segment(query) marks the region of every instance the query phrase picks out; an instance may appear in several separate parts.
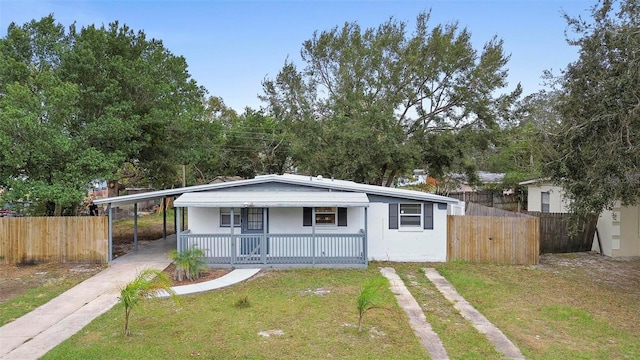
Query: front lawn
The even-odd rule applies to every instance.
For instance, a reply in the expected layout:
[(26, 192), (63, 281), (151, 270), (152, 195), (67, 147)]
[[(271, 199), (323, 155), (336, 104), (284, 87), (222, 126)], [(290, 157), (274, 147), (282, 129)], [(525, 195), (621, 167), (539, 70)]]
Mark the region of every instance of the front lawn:
[[(504, 333), (522, 352), (527, 359), (640, 359), (640, 266), (640, 260), (621, 261), (587, 254), (544, 255), (540, 266), (523, 266), (461, 263), (431, 264), (454, 285), (459, 293)], [(473, 347), (459, 339), (472, 339), (467, 326), (462, 323), (458, 314), (451, 314), (449, 306), (443, 306), (434, 294), (435, 288), (420, 271), (424, 264), (405, 264), (395, 267), (426, 313), (427, 318), (441, 337), (452, 358), (496, 358), (483, 347), (481, 340), (474, 340)]]
[(27, 266), (0, 265), (0, 326), (15, 320), (42, 305), (83, 281), (101, 271), (105, 267), (101, 265), (91, 264), (82, 265), (47, 263)]
[[(379, 276), (378, 266), (393, 266), (422, 308), (452, 359), (502, 359), (489, 342), (466, 321), (426, 278), (421, 269), (428, 266), (436, 267), (466, 299), (500, 329), (520, 349), (527, 359), (639, 359), (640, 352), (640, 260), (622, 262), (589, 255), (555, 255), (543, 257), (543, 265), (524, 266), (461, 263), (427, 264), (372, 263), (368, 270), (336, 270), (318, 269), (263, 271), (257, 278), (222, 290), (182, 297), (177, 305), (168, 300), (150, 300), (133, 313), (131, 328), (133, 336), (125, 338), (122, 334), (124, 309), (118, 306), (97, 319), (79, 333), (47, 354), (44, 359), (121, 358), (140, 359), (197, 357), (219, 359), (428, 359), (409, 326), (404, 312), (396, 306), (393, 295), (386, 288), (383, 294), (389, 306), (366, 313), (363, 334), (358, 334), (355, 300), (362, 286), (370, 279)], [(250, 307), (236, 307), (246, 297)], [(263, 331), (274, 331), (268, 338), (258, 334)]]
[[(119, 305), (95, 320), (77, 334), (47, 354), (44, 359), (126, 358), (131, 359), (181, 358), (198, 357), (208, 359), (303, 359), (325, 358), (346, 359), (424, 359), (428, 357), (408, 325), (405, 313), (396, 306), (390, 291), (384, 288), (383, 295), (388, 304), (386, 308), (372, 310), (365, 315), (363, 333), (357, 333), (357, 315), (355, 300), (363, 285), (372, 278), (381, 276), (377, 267), (372, 266), (367, 270), (318, 269), (262, 271), (255, 279), (222, 290), (180, 297), (178, 305), (167, 299), (146, 301), (142, 308), (134, 310), (130, 325), (132, 336), (123, 337), (124, 309)], [(236, 306), (245, 296), (248, 300), (249, 307)], [(274, 332), (267, 338), (259, 332)]]

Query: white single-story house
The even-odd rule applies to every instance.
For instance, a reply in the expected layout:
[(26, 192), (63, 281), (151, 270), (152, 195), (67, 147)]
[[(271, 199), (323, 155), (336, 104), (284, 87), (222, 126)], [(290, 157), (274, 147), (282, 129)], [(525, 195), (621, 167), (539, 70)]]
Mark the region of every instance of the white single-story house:
[[(608, 256), (614, 257), (631, 256), (640, 256), (640, 210), (638, 206), (631, 206), (623, 207), (618, 204), (611, 210), (606, 210), (601, 213), (598, 220), (597, 227), (600, 238), (601, 250), (596, 237), (591, 250), (599, 251)], [(535, 179), (519, 183), (528, 187), (528, 210), (552, 213), (569, 213), (569, 200), (565, 197), (563, 187), (554, 184), (550, 179)]]
[[(327, 178), (287, 174), (258, 176), (251, 179), (195, 186), (172, 190), (172, 194), (180, 194), (174, 202), (178, 229), (182, 229), (180, 214), (186, 210), (189, 227), (178, 234), (177, 245), (179, 251), (194, 246), (204, 251), (208, 262), (213, 266), (251, 266), (274, 267), (307, 266), (334, 266), (365, 267), (369, 260), (400, 261), (427, 261), (444, 262), (447, 258), (447, 214), (464, 215), (464, 203), (456, 199), (423, 192), (377, 186)], [(161, 190), (155, 196), (167, 196)], [(101, 203), (108, 204), (108, 199), (101, 199)], [(119, 201), (131, 201), (136, 199), (123, 199)]]

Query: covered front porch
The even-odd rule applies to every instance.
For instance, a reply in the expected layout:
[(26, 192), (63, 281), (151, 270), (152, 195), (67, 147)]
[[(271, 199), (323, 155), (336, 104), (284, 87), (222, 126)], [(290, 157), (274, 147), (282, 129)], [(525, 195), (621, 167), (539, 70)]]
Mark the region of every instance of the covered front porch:
[(213, 267), (335, 267), (363, 268), (367, 266), (367, 209), (369, 202), (366, 194), (360, 193), (318, 191), (314, 192), (265, 191), (227, 192), (194, 193), (184, 194), (175, 201), (178, 222), (182, 217), (178, 214), (188, 208), (189, 228), (178, 233), (177, 250), (183, 251), (195, 246), (203, 251), (208, 262)]

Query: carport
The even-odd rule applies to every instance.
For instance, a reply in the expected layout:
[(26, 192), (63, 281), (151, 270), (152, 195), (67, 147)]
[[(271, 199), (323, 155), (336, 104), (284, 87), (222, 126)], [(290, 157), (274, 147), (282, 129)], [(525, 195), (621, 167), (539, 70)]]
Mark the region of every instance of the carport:
[[(163, 239), (167, 238), (167, 224), (166, 205), (169, 198), (175, 199), (179, 196), (186, 193), (198, 192), (228, 187), (233, 181), (210, 184), (191, 186), (172, 189), (161, 190), (143, 193), (98, 199), (94, 200), (94, 204), (105, 206), (108, 218), (108, 258), (110, 263), (113, 259), (113, 232), (114, 208), (129, 205), (133, 205), (134, 224), (134, 232), (133, 236), (134, 246), (134, 251), (138, 251), (138, 204), (142, 202), (161, 199), (163, 207)], [(174, 229), (176, 233), (184, 229), (178, 229), (178, 218), (174, 215)], [(184, 224), (185, 222), (183, 218), (179, 223)], [(184, 216), (184, 212), (180, 212), (182, 217)]]

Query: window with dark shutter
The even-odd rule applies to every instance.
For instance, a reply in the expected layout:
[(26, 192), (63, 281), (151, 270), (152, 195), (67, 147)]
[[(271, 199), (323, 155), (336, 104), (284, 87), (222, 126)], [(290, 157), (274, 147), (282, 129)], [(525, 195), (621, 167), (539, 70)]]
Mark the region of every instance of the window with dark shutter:
[(338, 226), (347, 226), (347, 208), (338, 208), (337, 213), (338, 211)]
[(306, 208), (303, 208), (303, 226), (312, 226), (312, 208), (308, 207), (304, 207)]
[(398, 204), (389, 204), (389, 229), (398, 229)]
[(433, 209), (433, 203), (429, 202), (425, 202), (424, 205), (424, 229), (432, 229), (434, 228)]

